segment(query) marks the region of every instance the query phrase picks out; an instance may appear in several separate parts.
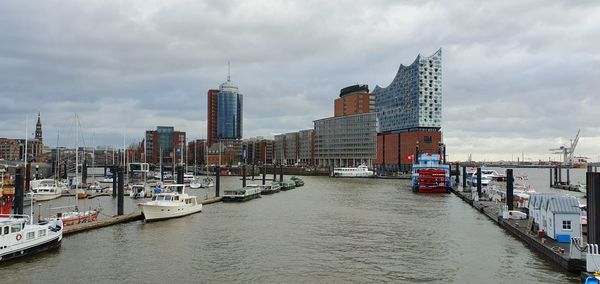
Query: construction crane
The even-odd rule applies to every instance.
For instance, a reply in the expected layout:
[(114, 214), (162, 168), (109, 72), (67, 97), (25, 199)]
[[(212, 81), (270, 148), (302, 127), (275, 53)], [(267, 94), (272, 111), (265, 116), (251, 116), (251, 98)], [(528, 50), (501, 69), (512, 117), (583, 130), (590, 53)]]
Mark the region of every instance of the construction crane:
[(558, 148), (550, 149), (548, 150), (553, 151), (553, 154), (562, 154), (563, 158), (562, 162), (565, 164), (572, 165), (573, 163), (573, 157), (576, 147), (578, 143), (579, 139), (580, 130), (579, 129), (576, 136), (574, 139), (570, 140), (570, 144), (569, 147), (562, 145)]

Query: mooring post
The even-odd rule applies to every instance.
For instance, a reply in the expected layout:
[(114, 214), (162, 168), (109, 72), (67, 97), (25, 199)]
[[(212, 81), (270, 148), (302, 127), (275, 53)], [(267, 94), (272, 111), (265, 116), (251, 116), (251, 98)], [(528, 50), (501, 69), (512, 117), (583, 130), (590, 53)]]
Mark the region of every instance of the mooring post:
[(481, 168), (479, 167), (477, 167), (477, 192), (478, 196), (481, 196), (482, 191), (481, 178)]
[(242, 187), (246, 187), (246, 166), (244, 163), (242, 166)]
[(82, 165), (82, 172), (81, 170), (82, 178), (82, 184), (87, 184), (87, 166), (86, 161), (84, 158)]
[(567, 185), (570, 185), (570, 168), (567, 167), (566, 172), (566, 181)]
[(513, 210), (514, 208), (514, 203), (513, 205), (514, 198), (513, 193), (514, 195), (514, 184), (513, 169), (507, 169), (506, 172), (507, 179), (506, 192), (506, 203), (508, 207), (508, 210)]
[(267, 164), (263, 165), (262, 172), (262, 184), (265, 185), (266, 181), (266, 165)]
[(273, 180), (275, 183), (276, 179), (276, 165), (274, 161), (273, 163)]
[(113, 180), (112, 185), (112, 197), (115, 198), (117, 197), (117, 189), (118, 191), (117, 184), (118, 179), (117, 172), (117, 166), (112, 166), (111, 169), (112, 176)]
[(68, 168), (67, 161), (65, 161), (64, 164), (64, 166), (63, 179), (66, 180), (68, 179)]
[(462, 175), (462, 186), (464, 190), (466, 187), (466, 181), (467, 175), (466, 166), (463, 166)]
[(117, 215), (121, 216), (122, 215), (124, 214), (124, 207), (123, 209), (124, 201), (124, 171), (123, 167), (118, 167), (118, 187), (117, 208)]
[(23, 214), (24, 191), (24, 187), (23, 168), (19, 167), (15, 169), (15, 193), (13, 208), (14, 214)]
[(31, 164), (27, 164), (25, 168), (25, 175), (24, 177), (25, 181), (24, 188), (24, 192), (30, 192), (31, 171)]
[(554, 168), (554, 184), (555, 186), (558, 182), (558, 169), (556, 165)]
[(176, 167), (177, 177), (177, 184), (184, 184), (183, 169), (183, 167), (182, 166), (178, 166)]
[(283, 174), (284, 176), (283, 170), (283, 166), (281, 163), (280, 168), (280, 182), (283, 182)]
[(256, 165), (252, 164), (252, 171), (251, 169), (252, 178), (251, 178), (254, 182), (255, 178), (255, 166)]
[(458, 161), (456, 164), (455, 171), (456, 174), (455, 181), (457, 187), (459, 183), (460, 170)]
[(600, 173), (588, 172), (586, 174), (587, 207), (588, 236), (588, 244), (598, 244), (600, 241)]
[(549, 168), (550, 172), (550, 176), (549, 174), (550, 180), (550, 187), (554, 186), (553, 185), (553, 183), (552, 178), (553, 180), (552, 168)]
[(562, 184), (562, 166), (559, 165), (558, 168), (558, 180), (559, 184)]
[(215, 169), (215, 180), (216, 178), (215, 187), (215, 197), (219, 197), (220, 195), (220, 166), (217, 166)]

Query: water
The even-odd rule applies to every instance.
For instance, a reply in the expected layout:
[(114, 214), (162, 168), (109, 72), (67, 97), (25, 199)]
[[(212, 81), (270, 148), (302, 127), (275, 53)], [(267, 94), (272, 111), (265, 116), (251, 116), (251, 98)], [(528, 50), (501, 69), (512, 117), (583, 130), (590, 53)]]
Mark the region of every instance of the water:
[[(408, 188), (408, 181), (361, 179), (332, 179), (325, 177), (305, 177), (306, 186), (239, 204), (219, 203), (205, 206), (202, 213), (171, 220), (145, 224), (141, 221), (109, 227), (65, 237), (61, 249), (2, 265), (0, 271), (4, 282), (93, 283), (131, 282), (135, 283), (198, 282), (225, 282), (294, 283), (369, 282), (540, 283), (577, 282), (577, 276), (567, 274), (540, 257), (454, 195), (424, 195), (412, 193)], [(239, 177), (227, 177), (222, 180), (223, 188), (240, 186)], [(113, 198), (105, 198), (107, 211), (112, 210)], [(199, 196), (209, 195), (203, 191), (198, 191)]]

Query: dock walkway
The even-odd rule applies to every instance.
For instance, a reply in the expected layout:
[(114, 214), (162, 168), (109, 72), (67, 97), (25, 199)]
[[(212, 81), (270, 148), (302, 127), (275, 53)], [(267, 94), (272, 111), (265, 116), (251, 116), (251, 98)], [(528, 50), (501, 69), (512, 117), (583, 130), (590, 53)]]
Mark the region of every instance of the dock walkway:
[[(63, 235), (65, 236), (91, 230), (105, 227), (118, 224), (130, 222), (139, 220), (143, 220), (143, 215), (141, 211), (136, 211), (126, 214), (119, 216), (114, 216), (104, 219), (93, 222), (77, 224), (65, 227), (63, 231)], [(222, 197), (215, 197), (200, 201), (201, 204), (206, 205), (216, 203), (221, 201)]]
[(585, 261), (580, 259), (573, 259), (569, 258), (569, 254), (570, 244), (566, 243), (559, 243), (550, 238), (540, 238), (530, 232), (528, 220), (521, 220), (503, 219), (500, 215), (500, 206), (504, 204), (488, 201), (476, 201), (472, 200), (470, 192), (464, 192), (453, 188), (452, 192), (460, 198), (488, 217), (495, 223), (526, 244), (530, 249), (552, 261), (564, 269), (570, 272), (574, 272), (585, 271), (586, 267)]

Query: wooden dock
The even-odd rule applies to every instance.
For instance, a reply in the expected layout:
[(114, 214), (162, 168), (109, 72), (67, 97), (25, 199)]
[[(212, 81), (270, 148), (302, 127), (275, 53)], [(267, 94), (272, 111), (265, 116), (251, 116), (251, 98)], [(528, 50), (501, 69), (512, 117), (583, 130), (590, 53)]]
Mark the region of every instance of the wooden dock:
[(460, 191), (453, 187), (452, 191), (455, 195), (462, 199), (474, 208), (488, 217), (493, 221), (512, 235), (526, 244), (534, 252), (543, 256), (547, 259), (551, 260), (564, 269), (570, 272), (576, 272), (585, 271), (586, 267), (585, 260), (569, 258), (569, 254), (570, 244), (566, 243), (559, 243), (550, 238), (540, 238), (530, 232), (528, 220), (505, 220), (500, 215), (500, 206), (504, 203), (497, 203), (489, 201), (475, 201), (471, 199), (471, 193)]
[[(140, 210), (130, 213), (119, 216), (114, 216), (104, 219), (93, 222), (79, 224), (68, 226), (64, 228), (63, 235), (70, 235), (82, 232), (105, 227), (113, 225), (135, 221), (139, 220), (143, 220), (143, 215)], [(216, 203), (221, 201), (222, 197), (215, 197), (200, 201), (201, 204), (206, 205)], [(102, 193), (95, 196), (104, 196)]]

